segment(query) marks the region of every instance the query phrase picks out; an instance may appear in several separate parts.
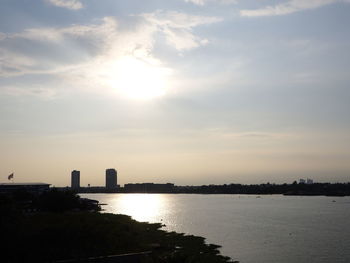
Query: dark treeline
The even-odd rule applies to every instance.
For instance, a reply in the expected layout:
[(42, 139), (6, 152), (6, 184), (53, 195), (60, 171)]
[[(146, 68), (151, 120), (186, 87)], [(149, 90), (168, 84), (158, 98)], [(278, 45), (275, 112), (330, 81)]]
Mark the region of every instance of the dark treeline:
[(5, 194), (3, 193), (0, 194), (0, 209), (2, 215), (7, 215), (12, 213), (17, 214), (20, 212), (30, 213), (45, 212), (54, 212), (77, 211), (100, 211), (101, 209), (97, 201), (92, 200), (84, 198), (81, 198), (72, 191), (60, 191), (54, 188), (49, 191), (38, 194), (39, 193), (34, 193), (28, 192), (24, 190), (20, 190)]
[(272, 184), (268, 183), (264, 184), (250, 184), (252, 185), (236, 184), (210, 185), (194, 186), (176, 186), (173, 184), (155, 184), (149, 183), (137, 184), (133, 184), (132, 187), (123, 187), (112, 189), (107, 189), (103, 187), (82, 187), (75, 190), (81, 193), (170, 193), (177, 194), (181, 193), (192, 194), (252, 194), (257, 195), (272, 194), (295, 195), (313, 195), (336, 196), (350, 196), (350, 183), (314, 183), (310, 184), (302, 183), (295, 182), (291, 184)]
[(268, 194), (300, 195), (315, 195), (338, 196), (350, 196), (350, 183), (337, 183), (333, 184), (329, 183), (322, 183), (306, 184), (294, 182), (293, 184), (274, 184), (266, 183), (268, 184), (251, 185), (235, 184), (213, 185), (191, 186), (178, 186), (173, 189), (177, 193), (184, 193), (207, 194), (255, 194), (259, 195)]

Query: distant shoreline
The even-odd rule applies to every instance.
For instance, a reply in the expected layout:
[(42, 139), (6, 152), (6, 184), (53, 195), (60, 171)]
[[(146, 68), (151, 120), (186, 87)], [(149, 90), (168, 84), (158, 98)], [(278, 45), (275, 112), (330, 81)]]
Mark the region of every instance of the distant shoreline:
[(318, 196), (331, 197), (345, 197), (350, 196), (350, 195), (333, 195), (313, 194), (237, 194), (217, 193), (177, 193), (151, 192), (77, 192), (77, 194), (166, 194), (177, 195), (181, 194), (188, 195), (236, 195), (257, 196), (292, 196), (313, 197)]
[[(271, 184), (249, 185), (235, 184), (213, 185), (191, 186), (177, 186), (173, 185), (171, 188), (159, 189), (152, 187), (152, 184), (138, 184), (138, 188), (129, 189), (121, 187), (113, 189), (107, 189), (103, 187), (81, 187), (74, 190), (78, 193), (135, 193), (142, 194), (140, 193), (157, 194), (221, 194), (244, 195), (273, 195), (298, 196), (322, 196), (339, 197), (350, 196), (350, 183), (319, 183), (307, 184), (294, 182), (293, 184)], [(60, 188), (58, 189), (66, 190), (71, 188), (65, 187), (67, 188)]]

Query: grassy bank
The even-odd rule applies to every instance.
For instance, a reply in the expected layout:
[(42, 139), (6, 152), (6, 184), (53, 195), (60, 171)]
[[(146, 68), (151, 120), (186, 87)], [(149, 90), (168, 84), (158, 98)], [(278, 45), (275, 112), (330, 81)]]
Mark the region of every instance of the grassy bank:
[[(204, 238), (172, 232), (161, 231), (161, 224), (154, 224), (138, 222), (125, 215), (103, 214), (95, 212), (64, 210), (55, 211), (39, 210), (28, 213), (20, 209), (16, 209), (17, 205), (8, 206), (9, 202), (1, 202), (7, 209), (2, 209), (0, 230), (2, 239), (5, 243), (1, 249), (2, 262), (52, 262), (58, 260), (75, 259), (120, 254), (150, 251), (151, 253), (141, 258), (139, 262), (206, 262), (210, 263), (221, 262), (231, 262), (230, 258), (220, 255), (218, 250), (219, 246), (206, 244)], [(52, 193), (50, 198), (56, 202), (60, 199), (52, 198)], [(67, 194), (58, 194), (67, 198)], [(49, 202), (44, 202), (47, 209)]]

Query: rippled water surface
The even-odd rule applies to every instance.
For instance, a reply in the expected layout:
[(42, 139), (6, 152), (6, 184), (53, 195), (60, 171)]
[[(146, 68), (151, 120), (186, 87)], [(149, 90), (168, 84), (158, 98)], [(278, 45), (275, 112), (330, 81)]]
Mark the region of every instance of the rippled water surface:
[(105, 212), (127, 214), (139, 221), (160, 222), (166, 225), (165, 229), (174, 231), (203, 236), (207, 238), (207, 242), (222, 245), (221, 253), (243, 263), (258, 262), (295, 262), (299, 263), (322, 262), (350, 262), (350, 197), (302, 197), (273, 195), (273, 196), (221, 195), (159, 194), (81, 194), (81, 196), (97, 200), (104, 204)]

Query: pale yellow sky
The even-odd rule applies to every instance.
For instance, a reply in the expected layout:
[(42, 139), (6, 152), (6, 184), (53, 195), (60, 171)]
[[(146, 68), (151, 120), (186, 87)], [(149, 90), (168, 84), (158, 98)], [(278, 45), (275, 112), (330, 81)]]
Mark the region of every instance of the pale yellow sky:
[(121, 185), (131, 182), (171, 182), (178, 185), (195, 184), (241, 183), (290, 182), (305, 177), (310, 177), (318, 181), (346, 181), (348, 177), (347, 172), (350, 168), (349, 159), (350, 155), (347, 147), (342, 141), (332, 138), (333, 134), (316, 137), (312, 134), (277, 134), (229, 133), (217, 130), (209, 131), (189, 132), (180, 136), (176, 134), (163, 135), (159, 134), (153, 136), (144, 132), (138, 131), (133, 136), (125, 135), (118, 136), (106, 133), (100, 133), (51, 136), (31, 136), (15, 135), (10, 139), (2, 141), (1, 148), (6, 150), (1, 152), (0, 158), (6, 165), (1, 167), (2, 181), (6, 181), (6, 175), (15, 171), (15, 181), (19, 182), (30, 181), (42, 181), (58, 186), (70, 185), (70, 170), (77, 169), (81, 171), (81, 185), (104, 185), (104, 172), (106, 168), (115, 167), (118, 171), (118, 181)]

